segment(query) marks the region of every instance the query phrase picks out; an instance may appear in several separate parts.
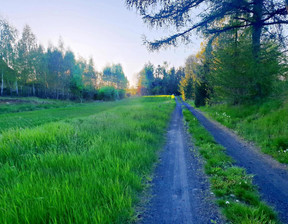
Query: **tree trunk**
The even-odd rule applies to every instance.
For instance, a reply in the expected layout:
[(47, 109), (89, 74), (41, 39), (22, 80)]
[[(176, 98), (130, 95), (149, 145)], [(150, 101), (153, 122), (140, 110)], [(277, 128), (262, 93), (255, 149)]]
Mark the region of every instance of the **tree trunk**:
[(285, 0), (286, 7), (287, 13), (288, 11), (288, 0)]
[(261, 35), (262, 31), (263, 25), (261, 20), (263, 16), (263, 8), (264, 0), (256, 0), (254, 1), (253, 12), (253, 20), (252, 37), (252, 47), (253, 55), (256, 61), (259, 59)]
[(263, 97), (262, 96), (262, 87), (261, 78), (262, 74), (259, 73), (259, 69), (258, 68), (260, 61), (261, 40), (261, 36), (263, 25), (262, 19), (263, 15), (263, 10), (264, 0), (254, 0), (253, 11), (253, 16), (252, 37), (252, 51), (254, 59), (254, 78), (255, 82), (254, 87), (256, 91), (255, 98)]
[(3, 96), (4, 86), (4, 76), (3, 67), (2, 69), (2, 78), (1, 82), (2, 80), (1, 85), (1, 96)]
[(32, 87), (32, 93), (34, 97), (35, 95), (35, 86), (33, 82)]
[(2, 70), (2, 77), (1, 82), (2, 80), (1, 85), (1, 96), (3, 96), (4, 84), (4, 77), (3, 68)]
[(16, 92), (17, 96), (19, 96), (18, 85), (17, 78), (15, 84)]

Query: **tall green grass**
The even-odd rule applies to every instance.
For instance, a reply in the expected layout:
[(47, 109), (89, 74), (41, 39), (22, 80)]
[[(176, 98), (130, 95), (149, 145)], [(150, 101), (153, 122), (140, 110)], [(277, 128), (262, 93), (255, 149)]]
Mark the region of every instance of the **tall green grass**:
[(213, 137), (209, 134), (205, 128), (201, 126), (196, 118), (187, 109), (183, 111), (185, 119), (188, 122), (190, 134), (191, 133), (195, 144), (205, 161), (205, 171), (209, 176), (211, 188), (217, 199), (218, 204), (222, 209), (222, 211), (228, 221), (234, 224), (274, 224), (278, 222), (275, 212), (269, 207), (265, 203), (261, 202), (260, 196), (252, 182), (252, 176), (247, 174), (244, 168), (235, 166), (231, 157), (227, 156), (224, 148), (216, 143)]
[(44, 99), (33, 97), (21, 97), (17, 98), (5, 97), (0, 97), (0, 114), (14, 113), (21, 112), (38, 110), (43, 109), (49, 109), (62, 107), (76, 105), (76, 103), (71, 101), (59, 100)]
[(288, 122), (288, 101), (281, 99), (273, 99), (260, 104), (250, 105), (232, 106), (224, 104), (222, 105), (214, 105), (210, 107), (202, 107), (199, 109), (209, 114), (207, 115), (216, 120), (225, 126), (232, 129), (241, 136), (248, 140), (256, 143), (261, 149), (265, 153), (270, 155), (279, 161), (279, 162), (288, 164), (288, 130), (287, 126)]
[(88, 117), (69, 119), (64, 121), (45, 124), (38, 127), (3, 131), (0, 142), (0, 223), (102, 223), (125, 223), (133, 221), (135, 213), (134, 207), (138, 200), (138, 196), (145, 187), (146, 180), (151, 171), (151, 167), (156, 160), (156, 153), (163, 141), (163, 135), (175, 103), (169, 98), (154, 98), (150, 97), (123, 101), (122, 103), (117, 103), (108, 110), (100, 112)]
[(0, 133), (8, 129), (33, 127), (47, 123), (52, 122), (68, 119), (79, 117), (86, 117), (112, 108), (121, 104), (126, 104), (127, 100), (122, 101), (114, 102), (100, 102), (94, 103), (76, 104), (66, 105), (61, 107), (55, 108), (51, 108), (40, 110), (28, 111), (24, 112), (12, 113), (8, 113), (0, 114)]

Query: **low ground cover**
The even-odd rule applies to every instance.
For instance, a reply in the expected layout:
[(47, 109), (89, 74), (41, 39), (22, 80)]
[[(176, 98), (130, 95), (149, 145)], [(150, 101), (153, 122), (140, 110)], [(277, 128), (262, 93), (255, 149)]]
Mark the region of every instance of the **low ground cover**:
[[(135, 214), (133, 209), (138, 200), (138, 195), (146, 187), (145, 183), (157, 158), (156, 153), (163, 141), (163, 135), (175, 104), (169, 97), (147, 97), (127, 100), (120, 103), (114, 102), (114, 106), (90, 116), (67, 119), (58, 122), (46, 123), (37, 127), (21, 129), (11, 129), (3, 131), (0, 140), (0, 211), (0, 223), (121, 223), (126, 223), (132, 221)], [(85, 108), (89, 111), (93, 106)]]
[[(58, 121), (68, 119), (79, 117), (86, 117), (103, 111), (108, 110), (123, 103), (124, 105), (126, 101), (133, 102), (128, 100), (113, 102), (107, 102), (85, 103), (81, 104), (79, 103), (69, 104), (65, 104), (65, 102), (60, 102), (58, 106), (54, 107), (50, 106), (46, 109), (28, 111), (4, 113), (0, 114), (0, 133), (8, 129), (33, 127), (41, 125), (46, 123)], [(13, 104), (12, 107), (16, 107)]]
[(0, 97), (0, 114), (14, 113), (21, 112), (38, 110), (43, 109), (57, 108), (62, 107), (74, 105), (76, 104), (75, 102), (71, 101), (44, 99), (35, 97)]

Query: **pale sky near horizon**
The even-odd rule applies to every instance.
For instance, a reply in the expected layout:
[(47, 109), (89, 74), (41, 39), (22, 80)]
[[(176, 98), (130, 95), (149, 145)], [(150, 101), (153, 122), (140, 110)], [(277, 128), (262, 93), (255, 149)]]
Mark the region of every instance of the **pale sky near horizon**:
[(57, 46), (60, 35), (63, 40), (66, 48), (70, 48), (74, 53), (87, 59), (92, 56), (95, 63), (96, 70), (101, 71), (106, 65), (114, 63), (121, 63), (125, 73), (132, 85), (136, 83), (136, 75), (148, 61), (155, 65), (162, 64), (166, 60), (170, 66), (183, 66), (187, 57), (192, 54), (194, 54), (199, 50), (201, 39), (195, 37), (193, 43), (186, 45), (181, 45), (176, 48), (163, 49), (158, 52), (149, 52), (143, 44), (142, 35), (145, 34), (148, 38), (159, 37), (170, 30), (158, 31), (147, 27), (135, 10), (127, 10), (124, 0), (25, 0), (0, 0), (0, 15), (6, 19), (21, 33), (25, 24), (29, 25), (36, 36), (39, 43), (47, 46), (49, 41)]

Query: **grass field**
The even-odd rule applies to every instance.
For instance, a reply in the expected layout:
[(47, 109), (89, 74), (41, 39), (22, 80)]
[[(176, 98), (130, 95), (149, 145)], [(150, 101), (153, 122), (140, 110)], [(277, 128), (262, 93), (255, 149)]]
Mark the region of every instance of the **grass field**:
[[(125, 104), (127, 100), (115, 102), (106, 102), (88, 103), (78, 104), (66, 102), (58, 102), (49, 104), (48, 108), (34, 108), (28, 111), (25, 111), (25, 106), (27, 103), (12, 105), (9, 106), (10, 113), (0, 113), (0, 133), (8, 129), (23, 128), (29, 128), (33, 127), (47, 123), (52, 122), (79, 117), (84, 117), (88, 116), (107, 110), (111, 109), (122, 104)], [(21, 109), (17, 113), (16, 109)], [(0, 112), (2, 107), (0, 106)], [(7, 107), (7, 105), (4, 106)]]
[(27, 97), (23, 98), (19, 97), (0, 97), (0, 114), (29, 111), (45, 109), (54, 108), (64, 107), (67, 106), (76, 105), (76, 103), (72, 101), (56, 100), (48, 99), (44, 99), (33, 97)]
[(259, 104), (235, 106), (230, 106), (225, 104), (208, 107), (201, 107), (200, 110), (204, 111), (209, 116), (225, 126), (234, 130), (238, 134), (246, 139), (255, 143), (260, 147), (263, 152), (270, 155), (279, 161), (279, 162), (288, 164), (288, 130), (287, 126), (288, 122), (288, 99), (278, 98), (280, 99), (271, 99)]
[(2, 114), (0, 126), (2, 131), (0, 141), (0, 223), (94, 223), (126, 223), (132, 221), (135, 217), (134, 208), (138, 201), (138, 197), (145, 187), (159, 148), (163, 142), (163, 136), (175, 103), (170, 97), (146, 97), (126, 100), (119, 102), (67, 106), (63, 108), (45, 109), (36, 111)]

